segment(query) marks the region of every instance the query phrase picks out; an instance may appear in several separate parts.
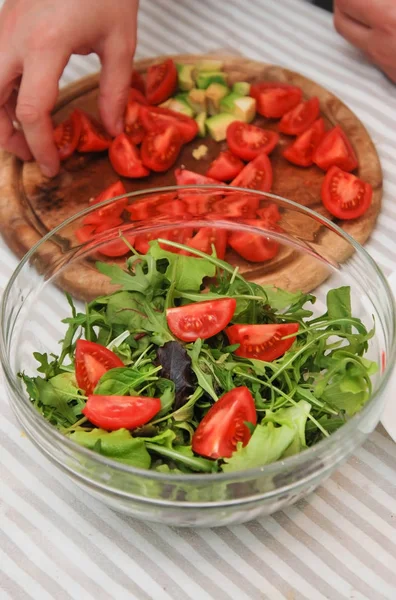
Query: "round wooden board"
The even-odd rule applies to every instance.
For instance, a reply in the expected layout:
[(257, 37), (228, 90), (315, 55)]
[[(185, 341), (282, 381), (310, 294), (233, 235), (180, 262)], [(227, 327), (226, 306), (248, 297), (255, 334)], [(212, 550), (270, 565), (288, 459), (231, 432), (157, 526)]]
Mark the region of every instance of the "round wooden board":
[[(3, 151), (0, 155), (0, 231), (10, 247), (20, 258), (51, 229), (86, 206), (90, 198), (96, 195), (118, 178), (111, 166), (106, 154), (75, 155), (63, 163), (60, 174), (52, 180), (43, 177), (36, 163), (23, 163)], [(321, 113), (328, 128), (337, 124), (341, 125), (351, 141), (359, 161), (358, 176), (372, 185), (374, 191), (372, 206), (360, 219), (339, 223), (345, 231), (362, 244), (366, 241), (374, 227), (381, 206), (382, 188), (382, 172), (378, 156), (370, 136), (358, 118), (334, 95), (309, 79), (280, 67), (241, 58), (205, 55), (205, 58), (222, 59), (230, 82), (267, 80), (285, 82), (301, 87), (305, 98), (316, 96), (320, 99)], [(311, 291), (328, 276), (328, 269), (313, 258), (284, 248), (276, 258), (253, 270), (240, 260), (241, 269), (250, 278), (263, 283), (272, 283), (290, 290)], [(282, 135), (280, 142), (271, 156), (274, 173), (273, 193), (302, 204), (330, 218), (320, 201), (320, 189), (324, 174), (316, 167), (300, 168), (288, 163), (280, 153), (292, 139)], [(76, 106), (97, 117), (98, 74), (82, 78), (61, 91), (54, 113), (54, 123), (62, 121)], [(80, 261), (77, 269), (68, 269), (58, 278), (58, 284), (77, 298), (92, 298), (109, 290), (108, 280), (98, 273), (90, 260)], [(303, 227), (305, 240), (326, 248), (331, 258), (340, 263), (349, 257), (352, 249), (335, 232), (325, 231), (319, 222), (307, 229), (306, 220), (297, 214), (285, 224), (288, 232), (300, 232)], [(175, 167), (182, 165), (194, 171), (205, 173), (210, 162), (226, 145), (206, 138), (204, 142), (209, 150), (205, 159), (197, 161), (192, 157), (192, 150), (203, 143), (202, 139), (197, 139), (184, 147)], [(40, 251), (39, 261), (41, 268), (60, 262), (68, 248), (77, 245), (72, 228), (67, 228), (57, 240), (57, 245), (47, 244)], [(164, 174), (153, 174), (141, 181), (123, 179), (127, 191), (175, 184), (173, 170)], [(164, 56), (137, 62), (134, 67), (143, 74), (151, 64), (161, 61)], [(172, 57), (178, 62), (191, 63), (203, 59), (202, 55), (179, 55)], [(260, 117), (255, 122), (268, 128), (277, 129), (277, 123)]]

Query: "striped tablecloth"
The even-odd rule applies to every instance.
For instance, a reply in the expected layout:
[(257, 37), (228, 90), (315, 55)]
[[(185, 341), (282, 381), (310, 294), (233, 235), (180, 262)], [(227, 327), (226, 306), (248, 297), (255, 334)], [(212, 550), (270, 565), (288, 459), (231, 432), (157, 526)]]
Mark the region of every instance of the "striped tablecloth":
[[(323, 599), (396, 600), (396, 446), (380, 427), (351, 460), (314, 494), (286, 511), (250, 524), (214, 530), (181, 530), (133, 521), (114, 513), (78, 489), (41, 456), (19, 429), (0, 387), (0, 573), (0, 600), (133, 600), (278, 600)], [(284, 65), (318, 81), (342, 98), (367, 125), (380, 154), (385, 180), (384, 208), (367, 248), (387, 275), (396, 268), (396, 243), (394, 229), (396, 214), (396, 87), (334, 32), (330, 15), (301, 0), (141, 0), (137, 58), (165, 53), (206, 52), (224, 47), (255, 59)], [(67, 83), (97, 69), (96, 59), (75, 57), (65, 71), (62, 83)], [(18, 261), (0, 241), (0, 288), (4, 285)]]

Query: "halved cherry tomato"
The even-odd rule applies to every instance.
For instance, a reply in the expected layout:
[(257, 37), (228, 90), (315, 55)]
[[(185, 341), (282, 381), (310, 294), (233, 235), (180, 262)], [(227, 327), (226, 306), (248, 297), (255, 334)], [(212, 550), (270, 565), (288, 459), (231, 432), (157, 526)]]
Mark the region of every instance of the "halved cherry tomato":
[(238, 176), (231, 182), (231, 186), (235, 186), (268, 192), (271, 190), (273, 176), (272, 167), (269, 158), (264, 152), (255, 158), (254, 160), (247, 164)]
[(336, 166), (345, 171), (351, 171), (358, 167), (358, 163), (357, 158), (353, 148), (346, 135), (339, 125), (328, 131), (314, 152), (313, 160), (315, 164), (326, 172), (331, 166)]
[(163, 172), (168, 170), (176, 161), (182, 146), (182, 140), (179, 132), (174, 126), (167, 126), (150, 132), (147, 132), (143, 140), (141, 148), (141, 155), (143, 164), (150, 169), (156, 172)]
[(233, 389), (224, 395), (211, 407), (197, 427), (192, 439), (192, 448), (195, 453), (214, 459), (231, 457), (240, 441), (244, 447), (249, 442), (251, 435), (250, 430), (245, 423), (257, 424), (257, 415), (253, 396), (247, 387), (239, 387)]
[(89, 341), (79, 339), (76, 344), (75, 365), (75, 369), (77, 382), (80, 389), (84, 390), (87, 395), (92, 393), (102, 375), (112, 368), (123, 367), (124, 363), (118, 358), (116, 354), (99, 344)]
[(225, 151), (220, 153), (214, 161), (210, 165), (206, 175), (210, 178), (223, 182), (227, 182), (233, 179), (241, 172), (244, 167), (243, 162), (238, 157), (227, 151)]
[(149, 67), (146, 79), (146, 96), (150, 104), (159, 104), (167, 100), (172, 95), (176, 88), (177, 82), (177, 70), (173, 60), (172, 59), (168, 59), (163, 62)]
[(173, 308), (167, 309), (166, 314), (167, 322), (170, 330), (177, 338), (187, 342), (195, 341), (199, 338), (203, 339), (207, 339), (219, 333), (226, 327), (233, 317), (236, 307), (236, 300), (233, 298), (224, 298), (224, 299), (205, 301)]
[(318, 117), (320, 110), (319, 101), (317, 97), (313, 97), (307, 101), (299, 103), (297, 106), (283, 116), (279, 124), (279, 131), (289, 135), (300, 135), (310, 127)]
[(128, 396), (113, 396), (89, 395), (87, 402), (82, 412), (91, 423), (105, 430), (112, 431), (124, 428), (127, 429), (134, 429), (147, 423), (161, 410), (161, 402), (159, 398)]
[[(84, 218), (83, 223), (88, 224), (99, 225), (103, 223), (104, 221), (119, 217), (122, 213), (128, 202), (128, 198), (121, 198), (120, 200), (105, 207), (99, 209), (89, 214)], [(111, 185), (97, 196), (90, 200), (90, 204), (97, 204), (118, 196), (126, 195), (126, 189), (121, 181), (118, 181)]]
[(259, 82), (251, 86), (250, 95), (257, 100), (257, 111), (263, 116), (270, 118), (279, 118), (296, 106), (301, 101), (302, 95), (301, 89), (295, 86), (287, 84), (274, 82)]
[(177, 127), (184, 144), (194, 139), (198, 132), (198, 126), (195, 120), (187, 116), (163, 107), (141, 106), (140, 109), (140, 119), (144, 128), (149, 132), (155, 130), (159, 127), (170, 126)]
[(227, 129), (227, 142), (232, 153), (246, 161), (252, 160), (261, 153), (270, 154), (278, 142), (279, 136), (276, 132), (263, 129), (254, 125), (242, 122), (234, 121)]
[(146, 91), (145, 87), (146, 88), (144, 80), (142, 76), (138, 71), (134, 70), (133, 69), (131, 80), (131, 87), (140, 91), (144, 96)]
[(295, 335), (286, 339), (281, 339), (287, 336), (298, 333), (299, 323), (288, 323), (286, 324), (271, 324), (255, 325), (235, 324), (226, 329), (225, 332), (229, 340), (230, 344), (240, 344), (239, 348), (233, 352), (237, 355), (246, 358), (252, 358), (268, 362), (270, 362), (282, 356), (292, 345), (296, 337)]
[(313, 156), (315, 151), (325, 134), (325, 125), (323, 119), (319, 117), (312, 126), (299, 136), (298, 136), (296, 140), (283, 151), (283, 156), (290, 162), (297, 165), (305, 167), (311, 166), (313, 163)]
[[(191, 248), (204, 252), (205, 254), (212, 255), (214, 245), (216, 255), (219, 259), (224, 260), (227, 242), (227, 232), (222, 229), (215, 229), (208, 227), (198, 229), (198, 232), (190, 239), (186, 240), (185, 244)], [(182, 251), (181, 254), (190, 254), (186, 251)], [(192, 252), (190, 256), (196, 256)]]
[(75, 109), (68, 119), (56, 127), (54, 131), (54, 138), (55, 144), (58, 150), (60, 160), (64, 160), (72, 155), (76, 149), (80, 138), (82, 126), (80, 115)]
[(109, 150), (109, 159), (115, 171), (122, 176), (132, 178), (139, 178), (149, 175), (149, 171), (143, 164), (136, 146), (131, 141), (126, 134), (123, 133), (117, 136), (112, 143)]
[(130, 205), (124, 209), (129, 212), (132, 220), (137, 221), (145, 220), (156, 215), (157, 213), (157, 206), (162, 203), (166, 203), (172, 201), (176, 198), (176, 192), (171, 192), (167, 193), (157, 194), (143, 198), (134, 200)]
[[(229, 236), (228, 241), (228, 245), (247, 261), (254, 262), (261, 262), (269, 260), (275, 257), (279, 250), (279, 243), (263, 234), (262, 235), (240, 231), (233, 231)], [(245, 219), (243, 223), (267, 230), (275, 230), (276, 226), (272, 223), (264, 221)]]
[(124, 119), (125, 123), (125, 132), (134, 144), (140, 144), (145, 134), (145, 130), (140, 120), (140, 108), (141, 104), (147, 104), (146, 100), (138, 90), (131, 89), (129, 95)]
[(99, 152), (108, 149), (111, 143), (111, 138), (100, 123), (95, 119), (89, 116), (83, 110), (76, 109), (81, 121), (81, 132), (79, 142), (77, 146), (77, 150), (82, 153), (89, 152)]
[(372, 186), (350, 173), (346, 172), (335, 166), (330, 168), (326, 175), (322, 185), (321, 195), (324, 206), (331, 214), (337, 218), (345, 220), (354, 219), (360, 217), (367, 211), (371, 204), (373, 191)]
[(253, 219), (259, 206), (260, 199), (252, 194), (240, 194), (236, 193), (227, 195), (223, 198), (214, 202), (209, 216), (212, 218), (217, 215), (229, 218), (244, 217), (244, 218)]
[(174, 174), (175, 174), (176, 183), (178, 186), (189, 185), (220, 185), (220, 182), (210, 177), (185, 169), (179, 169), (181, 168), (175, 170)]

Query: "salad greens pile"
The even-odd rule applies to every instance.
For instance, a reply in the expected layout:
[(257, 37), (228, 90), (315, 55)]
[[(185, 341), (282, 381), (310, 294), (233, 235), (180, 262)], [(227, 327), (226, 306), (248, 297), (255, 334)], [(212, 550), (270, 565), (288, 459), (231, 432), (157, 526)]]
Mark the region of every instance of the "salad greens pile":
[[(366, 403), (371, 393), (371, 378), (378, 366), (364, 357), (374, 331), (368, 331), (360, 320), (351, 315), (350, 288), (342, 287), (328, 292), (326, 313), (314, 318), (310, 305), (316, 301), (311, 294), (293, 293), (270, 286), (264, 287), (246, 280), (228, 263), (195, 250), (196, 256), (187, 256), (164, 250), (158, 241), (152, 241), (147, 255), (134, 254), (127, 260), (125, 270), (115, 265), (97, 263), (97, 269), (122, 289), (86, 304), (84, 312), (77, 311), (70, 296), (71, 316), (63, 321), (67, 326), (59, 356), (35, 353), (39, 375), (34, 377), (20, 373), (32, 402), (45, 419), (78, 444), (128, 465), (163, 472), (194, 473), (229, 472), (267, 464), (300, 452), (331, 434)], [(231, 346), (223, 332), (209, 339), (186, 343), (175, 338), (167, 325), (166, 308), (228, 297), (235, 298), (237, 303), (232, 323), (263, 324), (292, 322), (300, 324), (296, 340), (283, 356), (272, 362), (243, 358), (233, 354), (238, 345)], [(82, 414), (87, 398), (77, 384), (74, 365), (76, 342), (79, 338), (98, 343), (113, 351), (123, 361), (124, 367), (110, 369), (101, 377), (94, 393), (99, 395), (146, 396), (161, 399), (161, 409), (148, 424), (132, 431), (124, 429), (109, 432), (94, 426)], [(257, 414), (257, 425), (250, 424), (251, 438), (245, 447), (239, 442), (232, 457), (215, 460), (196, 455), (190, 445), (196, 428), (209, 409), (225, 393), (239, 386), (246, 386), (253, 396)], [(167, 241), (168, 246), (183, 248), (179, 243)]]

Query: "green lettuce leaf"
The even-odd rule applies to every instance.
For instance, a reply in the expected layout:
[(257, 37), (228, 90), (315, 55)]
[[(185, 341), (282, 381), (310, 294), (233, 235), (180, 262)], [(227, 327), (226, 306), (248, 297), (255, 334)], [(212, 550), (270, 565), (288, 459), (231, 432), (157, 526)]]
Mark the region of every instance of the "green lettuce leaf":
[(270, 421), (282, 425), (286, 425), (289, 427), (294, 429), (294, 437), (292, 442), (282, 455), (282, 457), (290, 456), (298, 453), (307, 447), (306, 445), (305, 430), (307, 419), (312, 407), (307, 401), (301, 400), (295, 405), (288, 408), (283, 408), (274, 412), (268, 411), (264, 420), (264, 422)]

